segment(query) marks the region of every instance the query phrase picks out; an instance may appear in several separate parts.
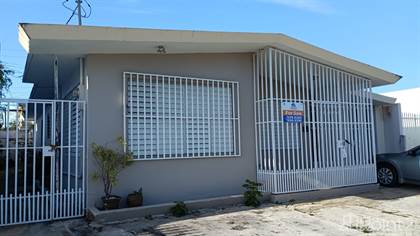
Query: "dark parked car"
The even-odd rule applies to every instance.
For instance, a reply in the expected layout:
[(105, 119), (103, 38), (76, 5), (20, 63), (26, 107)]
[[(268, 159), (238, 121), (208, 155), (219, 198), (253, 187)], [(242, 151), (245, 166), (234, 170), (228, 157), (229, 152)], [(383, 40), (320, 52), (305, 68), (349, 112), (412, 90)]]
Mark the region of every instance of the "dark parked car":
[(381, 185), (388, 186), (395, 186), (402, 183), (409, 183), (416, 184), (420, 185), (420, 145), (405, 152), (397, 153), (377, 154), (377, 171), (378, 181)]

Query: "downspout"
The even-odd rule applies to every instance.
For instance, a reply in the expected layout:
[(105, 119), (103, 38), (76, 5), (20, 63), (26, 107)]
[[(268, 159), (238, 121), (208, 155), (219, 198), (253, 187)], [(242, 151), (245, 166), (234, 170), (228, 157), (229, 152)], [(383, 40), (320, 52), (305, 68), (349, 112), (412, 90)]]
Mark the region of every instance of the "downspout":
[(85, 100), (85, 89), (86, 89), (84, 76), (85, 72), (84, 63), (84, 59), (85, 58), (81, 57), (79, 59), (79, 92), (78, 90), (79, 96), (78, 100)]
[(87, 126), (87, 110), (88, 102), (87, 104), (88, 96), (88, 78), (86, 70), (86, 61), (84, 57), (79, 57), (79, 78), (78, 101), (84, 101), (82, 122), (83, 149), (83, 153), (84, 157), (82, 159), (82, 187), (84, 194), (82, 201), (82, 208), (87, 209), (90, 205), (88, 201), (88, 182), (89, 184), (88, 178), (89, 174), (88, 170), (89, 168), (88, 164), (89, 150), (88, 144), (89, 142), (87, 139), (88, 135)]
[(54, 99), (57, 100), (59, 99), (59, 86), (58, 82), (59, 84), (58, 69), (59, 69), (58, 66), (58, 60), (57, 56), (55, 56), (54, 61)]

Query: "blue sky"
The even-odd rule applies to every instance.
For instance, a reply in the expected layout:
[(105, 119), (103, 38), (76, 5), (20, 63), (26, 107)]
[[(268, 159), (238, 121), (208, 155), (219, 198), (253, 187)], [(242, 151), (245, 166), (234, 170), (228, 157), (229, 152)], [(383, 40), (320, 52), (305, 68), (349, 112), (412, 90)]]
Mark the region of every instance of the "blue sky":
[[(93, 8), (92, 16), (83, 23), (89, 25), (153, 28), (254, 32), (280, 32), (337, 53), (403, 76), (402, 80), (393, 85), (376, 88), (375, 92), (385, 92), (415, 87), (420, 87), (420, 0), (414, 0), (310, 0), (215, 0), (209, 1), (175, 0), (89, 0)], [(0, 18), (0, 38), (1, 46), (0, 59), (19, 73), (22, 73), (26, 57), (17, 40), (17, 22), (64, 24), (71, 13), (61, 5), (62, 0), (0, 0), (1, 13)], [(23, 84), (17, 78), (8, 95), (10, 97), (27, 97), (32, 86)], [(73, 4), (73, 0), (68, 3)]]

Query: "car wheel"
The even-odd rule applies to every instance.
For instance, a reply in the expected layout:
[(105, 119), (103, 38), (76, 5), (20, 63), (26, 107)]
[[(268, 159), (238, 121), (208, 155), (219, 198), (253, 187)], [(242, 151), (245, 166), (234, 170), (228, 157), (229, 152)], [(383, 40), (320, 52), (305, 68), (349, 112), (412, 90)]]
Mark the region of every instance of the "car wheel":
[(379, 164), (377, 170), (377, 176), (379, 184), (390, 187), (397, 186), (398, 184), (398, 177), (396, 169), (391, 165), (387, 164)]

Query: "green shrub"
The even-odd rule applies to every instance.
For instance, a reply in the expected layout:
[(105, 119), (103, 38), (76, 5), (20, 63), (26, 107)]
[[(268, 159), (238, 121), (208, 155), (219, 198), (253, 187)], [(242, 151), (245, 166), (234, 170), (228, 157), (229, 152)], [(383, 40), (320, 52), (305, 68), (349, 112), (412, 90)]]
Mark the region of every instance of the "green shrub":
[(260, 183), (255, 182), (248, 179), (247, 179), (245, 184), (241, 185), (247, 190), (244, 193), (244, 204), (247, 206), (258, 207), (261, 203), (260, 198), (263, 196), (259, 189), (257, 188), (263, 185)]
[(169, 209), (171, 210), (169, 210), (172, 215), (176, 217), (181, 217), (187, 215), (189, 210), (188, 209), (185, 203), (181, 201), (177, 201), (179, 202), (174, 202), (177, 204)]
[(99, 180), (103, 181), (105, 198), (109, 198), (112, 193), (112, 188), (117, 184), (118, 180), (118, 176), (121, 171), (125, 168), (133, 163), (133, 158), (132, 154), (128, 152), (124, 152), (123, 149), (126, 144), (120, 136), (117, 140), (118, 145), (117, 150), (96, 144), (97, 143), (92, 143), (92, 148), (93, 158), (97, 166), (95, 171), (91, 177), (95, 180)]

